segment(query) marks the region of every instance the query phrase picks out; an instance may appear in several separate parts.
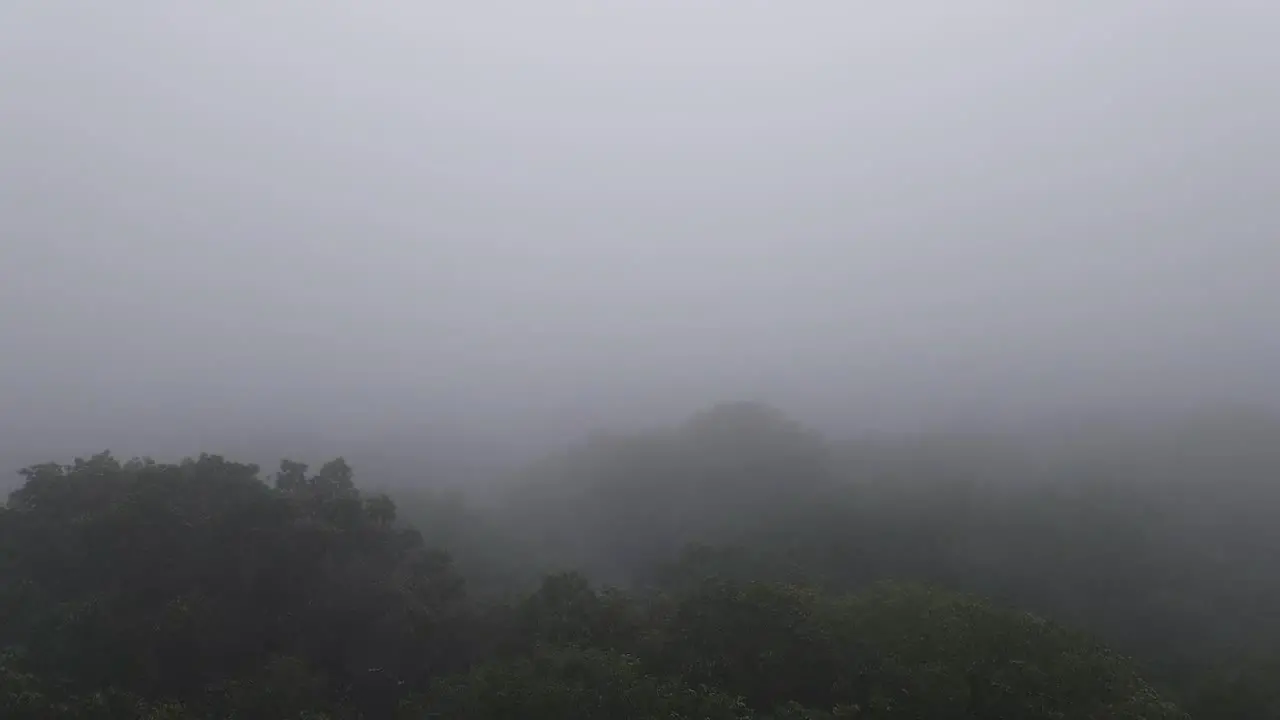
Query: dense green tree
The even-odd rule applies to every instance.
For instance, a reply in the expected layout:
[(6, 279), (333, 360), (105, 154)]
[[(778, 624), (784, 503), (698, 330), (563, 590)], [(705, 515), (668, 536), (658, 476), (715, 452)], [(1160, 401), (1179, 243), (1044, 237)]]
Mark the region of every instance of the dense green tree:
[(395, 507), (384, 497), (363, 502), (352, 486), (350, 469), (341, 461), (327, 464), (318, 476), (306, 477), (304, 465), (284, 462), (274, 490), (257, 480), (257, 468), (209, 455), (171, 465), (142, 462), (122, 464), (105, 454), (69, 466), (43, 465), (24, 471), (28, 482), (12, 496), (2, 519), (6, 572), (2, 603), (13, 612), (0, 630), (0, 644), (23, 649), (24, 666), (41, 677), (55, 678), (74, 694), (113, 688), (150, 697), (200, 700), (211, 683), (252, 683), (276, 657), (295, 657), (324, 679), (325, 699), (376, 709), (384, 688), (409, 678), (421, 679), (465, 661), (450, 636), (451, 617), (459, 612), (463, 586), (446, 558), (423, 547), (417, 532), (390, 528)]

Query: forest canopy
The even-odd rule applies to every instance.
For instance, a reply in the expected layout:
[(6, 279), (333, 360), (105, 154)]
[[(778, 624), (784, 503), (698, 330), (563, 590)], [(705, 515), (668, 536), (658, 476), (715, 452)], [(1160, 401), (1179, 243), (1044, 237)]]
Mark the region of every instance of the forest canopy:
[[(809, 718), (1280, 718), (1280, 623), (1274, 615), (1280, 583), (1268, 562), (1280, 548), (1280, 537), (1258, 504), (1275, 499), (1276, 445), (1263, 427), (1197, 421), (1164, 428), (1155, 436), (1077, 434), (1050, 445), (962, 436), (836, 443), (765, 406), (741, 403), (712, 408), (677, 426), (629, 435), (598, 435), (530, 466), (487, 502), (442, 491), (427, 478), (417, 487), (369, 493), (342, 457), (313, 468), (285, 459), (275, 473), (210, 454), (173, 463), (99, 456), (28, 467), (0, 515), (0, 714), (4, 718)], [(1237, 472), (1238, 483), (1214, 482), (1225, 469)]]

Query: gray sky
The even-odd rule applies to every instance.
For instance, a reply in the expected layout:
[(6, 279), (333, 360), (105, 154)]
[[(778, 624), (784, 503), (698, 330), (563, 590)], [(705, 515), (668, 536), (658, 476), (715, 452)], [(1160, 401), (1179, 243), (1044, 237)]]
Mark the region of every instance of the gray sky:
[(1015, 2), (982, 0), (899, 3), (674, 0), (337, 2), (7, 0), (0, 10), (0, 429), (13, 442), (57, 436), (99, 445), (145, 439), (194, 445), (222, 432), (321, 427), (369, 435), (417, 421), (505, 433), (677, 416), (718, 399), (758, 398), (774, 402), (804, 419), (884, 425), (1043, 413), (1098, 404), (1280, 400), (1280, 8), (1268, 1)]

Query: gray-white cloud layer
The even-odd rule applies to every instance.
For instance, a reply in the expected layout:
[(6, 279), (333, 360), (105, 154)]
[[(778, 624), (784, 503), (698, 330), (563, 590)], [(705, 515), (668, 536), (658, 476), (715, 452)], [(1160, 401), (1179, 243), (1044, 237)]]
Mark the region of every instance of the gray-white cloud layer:
[(1280, 45), (1280, 8), (1262, 1), (1093, 3), (606, 0), (519, 2), (92, 2), (14, 0), (0, 7), (0, 428), (11, 437), (63, 433), (94, 442), (149, 433), (178, 441), (220, 428), (315, 424), (372, 433), (428, 415), (473, 429), (573, 428), (681, 413), (720, 398), (763, 397), (801, 415), (875, 425), (1031, 413), (1098, 404), (1280, 399)]

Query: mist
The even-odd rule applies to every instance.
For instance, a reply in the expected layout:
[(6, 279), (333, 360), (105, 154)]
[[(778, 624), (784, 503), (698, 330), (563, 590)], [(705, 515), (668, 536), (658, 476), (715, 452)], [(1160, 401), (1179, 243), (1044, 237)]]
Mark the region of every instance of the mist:
[(241, 446), (274, 433), (365, 441), (427, 437), (533, 450), (592, 430), (663, 422), (719, 400), (761, 399), (831, 431), (1015, 424), (1028, 419), (1098, 410), (1164, 410), (1237, 403), (1276, 408), (1280, 341), (1275, 320), (1280, 93), (1274, 82), (1280, 12), (1260, 3), (1133, 2), (1102, 6), (1016, 7), (987, 0), (886, 7), (844, 2), (364, 3), (358, 8), (291, 2), (186, 5), (138, 0), (122, 4), (12, 2), (0, 11), (0, 408), (4, 452), (135, 448), (178, 453)]
[(1273, 516), (1280, 503), (1280, 139), (1280, 10), (1259, 2), (913, 3), (615, 0), (365, 3), (0, 1), (0, 492), (0, 718), (315, 718), (835, 720), (841, 718), (1280, 720), (1280, 532)]

